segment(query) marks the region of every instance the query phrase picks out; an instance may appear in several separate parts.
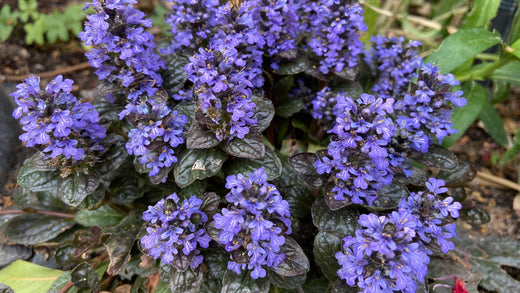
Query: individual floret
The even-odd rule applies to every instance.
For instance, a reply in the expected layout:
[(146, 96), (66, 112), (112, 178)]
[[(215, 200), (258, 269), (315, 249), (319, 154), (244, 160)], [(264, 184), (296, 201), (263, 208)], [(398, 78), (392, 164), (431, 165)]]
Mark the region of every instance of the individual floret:
[(228, 176), (226, 180), (226, 187), (231, 191), (225, 196), (230, 205), (219, 213), (214, 215), (215, 227), (220, 230), (218, 234), (218, 240), (231, 255), (231, 259), (228, 263), (228, 269), (240, 274), (241, 270), (251, 270), (251, 277), (255, 279), (267, 277), (265, 267), (276, 267), (286, 258), (279, 248), (286, 242), (284, 235), (291, 234), (289, 205), (287, 201), (283, 200), (279, 192), (274, 185), (267, 183), (267, 177), (263, 167), (246, 176), (241, 174)]

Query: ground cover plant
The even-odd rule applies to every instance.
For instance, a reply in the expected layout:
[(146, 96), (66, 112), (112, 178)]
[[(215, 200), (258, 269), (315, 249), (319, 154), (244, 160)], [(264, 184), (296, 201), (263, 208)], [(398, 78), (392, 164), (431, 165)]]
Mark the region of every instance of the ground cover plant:
[[(456, 219), (463, 215), (482, 215), (482, 210), (463, 204), (466, 184), (475, 176), (474, 170), (445, 147), (453, 143), (481, 111), (487, 128), (499, 126), (477, 79), (493, 76), (498, 69), (515, 64), (517, 41), (504, 52), (507, 58), (474, 65), (474, 57), (495, 44), (503, 44), (499, 37), (485, 28), (492, 16), (480, 16), (471, 27), (445, 38), (439, 50), (425, 59), (419, 54), (422, 42), (397, 36), (370, 34), (366, 9), (377, 10), (353, 1), (169, 1), (167, 37), (157, 38), (148, 31), (153, 22), (135, 6), (137, 1), (96, 0), (84, 6), (91, 11), (79, 37), (90, 50), (85, 54), (100, 80), (92, 97), (76, 97), (72, 92), (74, 81), (59, 75), (46, 84), (34, 75), (22, 81), (11, 95), (18, 106), (12, 114), (24, 128), (19, 140), (38, 151), (22, 165), (14, 198), (18, 209), (2, 214), (4, 235), (12, 242), (36, 246), (49, 253), (62, 270), (30, 269), (53, 280), (42, 285), (51, 292), (109, 291), (130, 283), (130, 292), (420, 292), (443, 288), (440, 279), (461, 273), (444, 265), (451, 260), (446, 254), (468, 239), (456, 236)], [(472, 264), (519, 266), (499, 253), (495, 259), (471, 259)], [(18, 262), (0, 271), (0, 280), (34, 265)], [(2, 290), (22, 291), (28, 282), (8, 282)], [(466, 246), (473, 251), (490, 246), (486, 240)], [(462, 44), (473, 38), (483, 41), (468, 49)], [(455, 291), (465, 292), (465, 285), (456, 277)], [(493, 280), (482, 278), (482, 283), (493, 291)], [(500, 243), (512, 252), (517, 242)], [(463, 53), (454, 55), (451, 48), (461, 45)], [(480, 278), (467, 289), (476, 290)]]

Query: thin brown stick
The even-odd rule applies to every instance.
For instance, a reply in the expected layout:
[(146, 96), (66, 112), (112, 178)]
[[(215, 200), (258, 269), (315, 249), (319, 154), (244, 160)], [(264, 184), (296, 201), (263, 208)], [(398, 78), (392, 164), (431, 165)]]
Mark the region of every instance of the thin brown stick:
[(15, 214), (34, 213), (42, 214), (66, 218), (74, 218), (75, 216), (75, 214), (71, 214), (58, 212), (49, 211), (37, 210), (28, 211), (18, 210), (2, 210), (1, 212), (0, 210), (0, 215)]
[[(88, 62), (84, 62), (78, 64), (50, 71), (35, 74), (42, 78), (54, 77), (55, 76), (60, 74), (64, 74), (72, 72), (79, 70), (86, 69), (90, 67), (90, 63)], [(5, 76), (5, 81), (12, 81), (16, 82), (21, 81), (25, 79), (31, 75), (29, 74), (24, 74), (26, 75)]]
[(477, 172), (477, 177), (484, 180), (509, 188), (520, 192), (520, 184), (518, 184), (512, 181), (496, 176), (492, 174), (480, 172)]
[(65, 286), (61, 288), (58, 292), (59, 293), (64, 293), (73, 286), (73, 285), (72, 281), (69, 281), (68, 283), (64, 285)]

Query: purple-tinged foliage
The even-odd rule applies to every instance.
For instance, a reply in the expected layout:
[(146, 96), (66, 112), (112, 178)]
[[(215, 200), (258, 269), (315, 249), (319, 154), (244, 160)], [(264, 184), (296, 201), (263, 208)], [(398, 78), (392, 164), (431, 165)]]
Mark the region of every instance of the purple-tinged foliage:
[(220, 230), (218, 234), (219, 241), (232, 256), (228, 264), (228, 269), (240, 274), (241, 270), (251, 270), (251, 277), (255, 279), (267, 277), (265, 267), (276, 267), (285, 259), (285, 255), (280, 252), (280, 248), (285, 242), (284, 235), (291, 234), (289, 205), (287, 201), (283, 200), (275, 186), (267, 182), (267, 177), (263, 167), (246, 176), (241, 174), (228, 176), (226, 180), (226, 187), (231, 191), (225, 196), (229, 204), (227, 208), (223, 208), (221, 212), (214, 215), (215, 227)]
[(147, 211), (143, 212), (143, 220), (147, 223), (146, 234), (141, 239), (141, 243), (146, 251), (155, 259), (160, 259), (163, 263), (172, 264), (181, 253), (190, 259), (190, 267), (194, 269), (202, 263), (203, 259), (198, 248), (207, 248), (211, 239), (202, 227), (208, 220), (207, 216), (200, 208), (203, 202), (195, 196), (185, 199), (181, 202), (175, 192), (164, 199), (162, 199), (153, 206), (149, 206)]
[(149, 169), (149, 176), (154, 176), (158, 174), (161, 169), (170, 167), (178, 161), (173, 150), (184, 142), (182, 136), (183, 126), (187, 121), (187, 117), (179, 114), (177, 111), (172, 111), (169, 107), (162, 103), (155, 102), (151, 99), (145, 102), (140, 102), (136, 105), (128, 103), (125, 109), (120, 114), (120, 118), (127, 116), (129, 120), (133, 122), (134, 128), (129, 131), (128, 136), (129, 140), (126, 144), (126, 148), (128, 153), (137, 157), (139, 162)]
[(359, 54), (363, 52), (363, 45), (359, 39), (361, 32), (366, 30), (366, 26), (363, 20), (363, 8), (357, 3), (352, 3), (346, 0), (328, 0), (324, 1), (305, 1), (302, 5), (304, 24), (304, 31), (309, 34), (307, 44), (319, 58), (319, 69), (323, 74), (327, 74), (331, 70), (338, 72), (342, 71), (346, 68), (351, 68), (357, 65), (357, 58)]
[(100, 80), (106, 80), (110, 82), (119, 82), (121, 86), (128, 89), (127, 98), (134, 103), (140, 95), (145, 94), (151, 96), (157, 91), (157, 87), (162, 84), (162, 77), (156, 72), (165, 66), (159, 56), (153, 52), (155, 47), (154, 38), (152, 34), (144, 30), (145, 27), (151, 27), (152, 21), (146, 17), (144, 13), (134, 8), (133, 4), (138, 2), (134, 0), (109, 0), (103, 1), (93, 0), (93, 2), (85, 4), (85, 9), (92, 7), (97, 13), (87, 16), (84, 31), (79, 34), (80, 39), (93, 48), (86, 54), (92, 67), (97, 68), (96, 73)]
[(428, 191), (412, 192), (408, 198), (401, 199), (399, 206), (399, 210), (404, 210), (414, 215), (418, 219), (416, 230), (420, 239), (425, 245), (432, 244), (432, 240), (436, 240), (442, 251), (446, 253), (454, 248), (453, 243), (446, 239), (456, 236), (454, 224), (451, 219), (459, 217), (459, 211), (462, 207), (459, 202), (454, 202), (452, 197), (441, 198), (441, 194), (446, 193), (448, 189), (444, 187), (445, 183), (442, 179), (438, 179), (431, 177), (426, 185)]
[(405, 45), (404, 37), (391, 37), (375, 36), (371, 39), (372, 47), (366, 52), (364, 60), (368, 64), (372, 71), (373, 75), (377, 77), (372, 90), (378, 97), (385, 98), (397, 98), (407, 91), (412, 79), (417, 76), (416, 72), (423, 64), (422, 59), (418, 54), (416, 48), (422, 44), (417, 41), (410, 41)]
[(328, 147), (328, 156), (320, 158), (315, 164), (319, 174), (330, 173), (334, 175), (334, 186), (331, 191), (336, 200), (342, 200), (348, 198), (354, 203), (360, 204), (365, 203), (372, 204), (382, 186), (392, 183), (393, 174), (390, 168), (387, 149), (394, 133), (395, 126), (389, 116), (393, 111), (393, 99), (383, 100), (367, 94), (362, 94), (360, 98), (355, 100), (341, 93), (337, 93), (337, 112), (336, 125), (328, 132), (334, 134)]
[(17, 90), (11, 94), (18, 106), (13, 112), (13, 117), (20, 120), (24, 132), (20, 137), (27, 147), (41, 147), (44, 154), (53, 159), (62, 156), (71, 161), (96, 160), (95, 152), (105, 150), (100, 144), (105, 135), (106, 130), (98, 124), (99, 116), (91, 104), (78, 101), (71, 93), (73, 81), (69, 79), (64, 80), (60, 74), (48, 84), (44, 90), (40, 90), (40, 78), (32, 75), (16, 86)]
[(374, 214), (364, 214), (360, 216), (358, 222), (364, 229), (356, 229), (356, 236), (346, 236), (343, 240), (343, 251), (337, 252), (335, 256), (341, 267), (337, 272), (341, 279), (345, 280), (349, 286), (358, 286), (364, 293), (373, 292), (391, 292), (395, 291), (411, 293), (415, 292), (417, 287), (416, 280), (423, 282), (428, 270), (429, 257), (421, 243), (415, 242), (416, 228), (419, 223), (416, 217), (407, 211), (399, 210), (385, 216), (378, 216)]

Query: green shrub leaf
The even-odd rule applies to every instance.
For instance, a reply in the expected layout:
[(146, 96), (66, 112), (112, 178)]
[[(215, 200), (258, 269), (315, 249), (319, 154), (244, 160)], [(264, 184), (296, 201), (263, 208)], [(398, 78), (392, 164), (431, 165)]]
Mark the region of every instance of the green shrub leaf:
[(425, 59), (425, 63), (434, 63), (438, 64), (440, 72), (443, 74), (449, 73), (468, 60), (491, 47), (501, 42), (501, 38), (497, 35), (484, 28), (469, 28), (465, 29), (462, 29), (444, 39), (438, 50), (433, 53)]
[(8, 266), (0, 270), (0, 282), (10, 287), (17, 293), (24, 293), (45, 292), (50, 289), (54, 281), (63, 274), (63, 271), (49, 268), (21, 260), (17, 260)]

